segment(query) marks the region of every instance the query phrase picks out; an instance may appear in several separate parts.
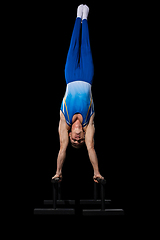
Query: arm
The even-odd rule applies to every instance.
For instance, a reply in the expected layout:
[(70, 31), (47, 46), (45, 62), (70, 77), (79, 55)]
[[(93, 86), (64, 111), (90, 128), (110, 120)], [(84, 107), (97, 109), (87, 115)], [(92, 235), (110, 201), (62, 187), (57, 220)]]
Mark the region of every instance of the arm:
[(60, 119), (58, 133), (59, 131), (60, 145), (60, 149), (58, 154), (57, 163), (57, 168), (56, 175), (57, 175), (61, 176), (62, 174), (62, 169), (64, 161), (66, 157), (66, 150), (69, 142), (68, 131), (67, 125), (65, 119), (65, 118), (61, 111), (60, 114)]
[(98, 160), (94, 147), (94, 135), (95, 131), (94, 122), (94, 115), (96, 114), (93, 114), (90, 119), (86, 132), (85, 141), (88, 152), (89, 157), (94, 170), (94, 176), (97, 177), (101, 177), (100, 173), (99, 172), (98, 164)]

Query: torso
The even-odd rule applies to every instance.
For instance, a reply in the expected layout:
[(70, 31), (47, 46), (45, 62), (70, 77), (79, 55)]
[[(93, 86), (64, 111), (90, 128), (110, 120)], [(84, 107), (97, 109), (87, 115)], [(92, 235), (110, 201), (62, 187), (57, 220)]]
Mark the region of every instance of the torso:
[(81, 81), (76, 81), (68, 84), (67, 85), (65, 95), (64, 97), (60, 108), (65, 117), (66, 121), (67, 124), (71, 127), (72, 123), (76, 121), (75, 119), (80, 118), (80, 120), (83, 119), (82, 121), (82, 125), (84, 128), (85, 130), (86, 125), (89, 123), (90, 119), (90, 118), (94, 112), (94, 106), (91, 89), (91, 85), (88, 83)]

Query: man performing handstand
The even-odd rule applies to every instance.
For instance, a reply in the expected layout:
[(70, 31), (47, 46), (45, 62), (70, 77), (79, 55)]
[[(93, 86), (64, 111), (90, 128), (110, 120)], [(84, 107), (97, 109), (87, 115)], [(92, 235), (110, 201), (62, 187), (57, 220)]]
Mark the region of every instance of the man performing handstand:
[[(62, 169), (64, 161), (66, 157), (66, 151), (70, 138), (71, 145), (75, 148), (80, 148), (85, 142), (88, 152), (89, 157), (94, 171), (94, 175), (93, 179), (97, 183), (104, 180), (99, 171), (98, 165), (98, 161), (96, 153), (94, 147), (94, 132), (95, 134), (94, 119), (95, 114), (94, 111), (94, 106), (91, 89), (92, 82), (94, 73), (94, 69), (91, 50), (90, 46), (88, 24), (87, 19), (89, 11), (88, 6), (82, 4), (78, 7), (77, 12), (77, 16), (74, 27), (65, 67), (65, 75), (67, 87), (66, 88), (66, 92), (61, 105), (60, 113), (59, 132), (60, 144), (60, 148), (57, 160), (57, 168), (56, 175), (52, 179), (58, 182), (62, 181)], [(82, 32), (81, 47), (80, 44), (80, 34), (81, 24), (82, 26)]]

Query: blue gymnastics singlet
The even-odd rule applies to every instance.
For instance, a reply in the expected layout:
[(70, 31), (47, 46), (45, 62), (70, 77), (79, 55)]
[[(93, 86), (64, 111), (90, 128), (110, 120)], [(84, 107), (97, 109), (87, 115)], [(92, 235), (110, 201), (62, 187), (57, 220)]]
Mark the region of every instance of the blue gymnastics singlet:
[(74, 115), (74, 114), (79, 113), (82, 115), (83, 119), (82, 125), (83, 127), (87, 125), (89, 122), (90, 118), (94, 112), (94, 105), (91, 90), (91, 84), (88, 83), (83, 81), (75, 81), (67, 84), (65, 96), (64, 97), (61, 106), (61, 110), (65, 117), (66, 121), (66, 122), (70, 127), (72, 124), (72, 119)]

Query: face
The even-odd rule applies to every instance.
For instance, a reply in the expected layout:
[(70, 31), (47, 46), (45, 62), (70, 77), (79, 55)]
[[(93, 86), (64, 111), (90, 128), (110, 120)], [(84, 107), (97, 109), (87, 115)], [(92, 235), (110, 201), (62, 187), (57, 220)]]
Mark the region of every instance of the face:
[(82, 125), (79, 121), (78, 123), (73, 124), (71, 130), (71, 132), (69, 133), (71, 144), (75, 147), (79, 147), (84, 143), (85, 139), (85, 134), (83, 130)]

